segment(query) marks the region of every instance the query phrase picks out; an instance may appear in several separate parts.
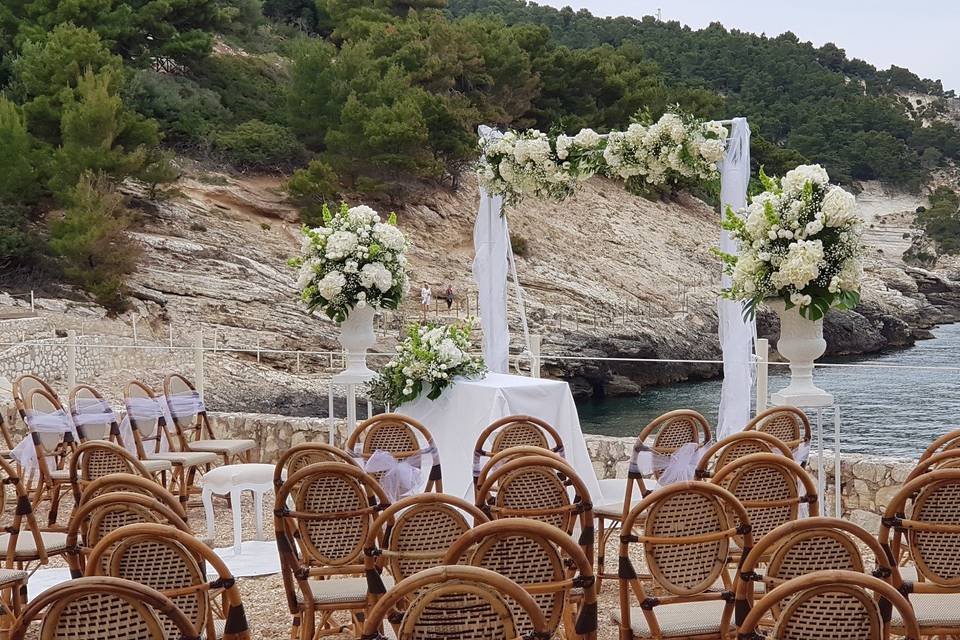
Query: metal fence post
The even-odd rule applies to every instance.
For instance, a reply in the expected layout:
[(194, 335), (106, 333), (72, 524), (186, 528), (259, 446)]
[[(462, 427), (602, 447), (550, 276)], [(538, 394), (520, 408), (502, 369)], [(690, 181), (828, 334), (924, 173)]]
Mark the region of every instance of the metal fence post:
[(30, 306), (31, 312), (35, 312), (35, 297), (34, 292), (32, 289), (30, 292)]
[(66, 350), (67, 370), (67, 386), (72, 389), (77, 384), (77, 334), (75, 330), (67, 330)]
[(769, 351), (768, 339), (763, 338), (757, 338), (755, 342), (755, 350), (757, 359), (756, 364), (757, 369), (756, 374), (756, 411), (758, 414), (766, 409), (768, 393), (768, 373)]
[(204, 352), (203, 329), (199, 332), (194, 352), (195, 360), (195, 374), (194, 372), (196, 390), (202, 398), (204, 394)]

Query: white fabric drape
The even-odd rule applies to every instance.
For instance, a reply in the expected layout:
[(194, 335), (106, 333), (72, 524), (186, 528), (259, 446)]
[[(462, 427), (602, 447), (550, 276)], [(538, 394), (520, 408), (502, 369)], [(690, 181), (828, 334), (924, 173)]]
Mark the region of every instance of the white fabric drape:
[[(737, 301), (718, 299), (719, 336), (723, 355), (723, 378), (718, 420), (718, 438), (723, 438), (742, 430), (750, 419), (753, 370), (751, 359), (756, 331), (755, 323), (743, 320), (741, 303)], [(750, 175), (750, 128), (745, 118), (734, 118), (732, 123), (725, 156), (720, 166), (721, 176), (721, 216), (725, 215), (728, 205), (737, 211), (746, 207), (747, 191)], [(725, 230), (721, 230), (720, 248), (723, 252), (737, 254), (739, 249), (736, 243)], [(727, 287), (730, 283), (729, 275), (722, 275), (722, 286)]]
[[(480, 204), (474, 231), (475, 259), (473, 265), (473, 276), (479, 291), (478, 302), (482, 331), (482, 345), (485, 364), (491, 372), (504, 373), (508, 372), (509, 332), (507, 317), (507, 277), (510, 246), (507, 224), (503, 214), (503, 196), (489, 194), (481, 186), (480, 193)], [(493, 138), (503, 134), (486, 126), (480, 126), (479, 133), (482, 138)]]

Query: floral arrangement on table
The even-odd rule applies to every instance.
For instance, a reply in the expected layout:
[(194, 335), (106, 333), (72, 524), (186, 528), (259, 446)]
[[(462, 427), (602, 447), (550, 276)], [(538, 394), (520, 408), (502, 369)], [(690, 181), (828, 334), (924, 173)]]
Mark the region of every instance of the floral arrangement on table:
[(729, 207), (722, 225), (740, 245), (740, 256), (718, 252), (732, 281), (731, 287), (722, 290), (725, 298), (745, 301), (745, 315), (753, 318), (758, 304), (770, 298), (782, 299), (787, 310), (798, 307), (800, 315), (809, 320), (820, 320), (831, 307), (849, 309), (857, 306), (863, 273), (861, 237), (863, 221), (855, 211), (855, 197), (838, 186), (830, 185), (828, 173), (819, 165), (801, 165), (786, 173), (782, 180), (766, 176), (761, 168), (760, 179), (766, 190), (752, 198), (748, 207), (739, 216)]
[(516, 204), (529, 195), (560, 201), (576, 192), (580, 183), (598, 174), (624, 180), (629, 188), (641, 191), (649, 187), (664, 185), (675, 187), (691, 180), (711, 180), (717, 177), (718, 163), (723, 157), (728, 133), (723, 124), (706, 122), (684, 114), (668, 112), (655, 122), (644, 113), (624, 131), (613, 131), (605, 136), (585, 128), (575, 135), (549, 134), (536, 130), (521, 132), (508, 130), (499, 137), (481, 138), (481, 157), (477, 169), (479, 182), (489, 193), (503, 195), (507, 204)]
[(289, 265), (300, 269), (297, 286), (309, 309), (320, 309), (334, 321), (343, 322), (353, 308), (396, 309), (410, 286), (405, 268), (408, 243), (404, 235), (396, 226), (396, 215), (391, 213), (387, 222), (382, 222), (377, 212), (368, 206), (349, 207), (344, 203), (333, 212), (325, 204), (322, 211), (325, 226), (303, 229), (304, 237), (300, 256), (291, 260)]
[(481, 357), (470, 355), (471, 344), (470, 340), (474, 322), (469, 320), (462, 323), (443, 325), (428, 323), (424, 325), (413, 324), (408, 328), (405, 339), (396, 347), (396, 354), (381, 370), (377, 377), (369, 384), (369, 393), (371, 398), (395, 409), (404, 403), (418, 398), (425, 389), (429, 389), (427, 397), (432, 400), (436, 400), (457, 375), (472, 378), (483, 376), (487, 371)]

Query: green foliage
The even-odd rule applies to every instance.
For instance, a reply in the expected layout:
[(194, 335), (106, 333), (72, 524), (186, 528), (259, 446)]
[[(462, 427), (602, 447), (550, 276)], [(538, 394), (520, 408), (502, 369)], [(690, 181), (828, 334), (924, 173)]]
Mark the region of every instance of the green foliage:
[(211, 132), (231, 120), (233, 114), (222, 104), (219, 94), (201, 86), (193, 80), (180, 76), (158, 73), (148, 68), (132, 72), (123, 93), (126, 104), (144, 116), (156, 120), (163, 131), (165, 143), (183, 150), (202, 150), (207, 147)]
[(918, 207), (915, 223), (918, 227), (922, 228), (933, 241), (939, 253), (954, 255), (960, 253), (960, 195), (948, 187), (940, 186), (929, 198), (930, 206), (926, 208)]
[(238, 123), (253, 120), (282, 125), (287, 124), (285, 111), (282, 107), (289, 82), (285, 68), (277, 56), (228, 56), (212, 56), (191, 66), (190, 78), (198, 85), (217, 94), (221, 103), (232, 115), (231, 122)]
[(287, 183), (286, 188), (289, 194), (300, 210), (300, 217), (303, 224), (312, 227), (322, 226), (323, 222), (322, 210), (324, 205), (335, 198), (339, 190), (337, 175), (328, 164), (315, 159), (310, 161), (306, 168), (298, 169)]
[(158, 198), (158, 190), (161, 185), (174, 182), (180, 177), (181, 173), (175, 163), (173, 154), (169, 151), (151, 150), (148, 155), (143, 167), (139, 172), (138, 177), (148, 188), (148, 196), (152, 201)]
[(114, 86), (111, 74), (107, 71), (96, 74), (88, 70), (78, 82), (77, 99), (65, 106), (61, 123), (61, 145), (52, 155), (52, 175), (49, 182), (50, 189), (62, 199), (68, 195), (82, 174), (89, 172), (102, 173), (116, 180), (137, 175), (145, 166), (147, 159), (147, 148), (156, 144), (159, 138), (156, 123), (126, 109)]
[[(0, 147), (3, 151), (0, 155), (0, 204), (23, 203), (31, 203), (37, 198), (41, 190), (37, 166), (38, 157), (33, 140), (27, 131), (23, 116), (14, 104), (0, 94)], [(0, 260), (3, 260), (4, 250), (0, 250)]]
[(529, 244), (526, 238), (515, 233), (510, 233), (510, 239), (511, 249), (514, 254), (521, 257), (525, 257), (529, 255)]
[(56, 256), (66, 278), (81, 286), (93, 296), (97, 303), (116, 313), (125, 308), (125, 276), (136, 268), (136, 253), (126, 232), (129, 224), (129, 218), (121, 196), (115, 192), (108, 179), (104, 175), (97, 176), (87, 173), (67, 197), (68, 205), (62, 216), (49, 223), (49, 249)]
[(303, 147), (290, 130), (285, 127), (256, 120), (250, 120), (228, 130), (214, 134), (213, 141), (214, 150), (221, 154), (223, 158), (239, 168), (247, 168), (264, 169), (281, 167), (297, 159), (303, 152)]
[(31, 227), (25, 210), (21, 207), (0, 203), (0, 227), (3, 231), (0, 235), (0, 272), (10, 274), (17, 268), (35, 263), (40, 258), (42, 251), (42, 246), (35, 232)]

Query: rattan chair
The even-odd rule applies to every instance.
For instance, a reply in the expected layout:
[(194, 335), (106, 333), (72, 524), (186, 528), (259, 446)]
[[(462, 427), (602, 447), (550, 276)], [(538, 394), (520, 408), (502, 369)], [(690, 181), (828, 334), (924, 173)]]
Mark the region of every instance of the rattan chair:
[[(11, 640), (24, 640), (33, 622), (41, 620), (39, 638), (46, 640), (167, 640), (174, 637), (183, 640), (198, 640), (188, 618), (168, 597), (148, 587), (123, 579), (100, 577), (89, 577), (72, 580), (48, 589), (31, 601), (20, 618), (15, 621), (10, 634)], [(170, 627), (176, 630), (176, 636), (169, 633)]]
[(160, 400), (152, 388), (139, 381), (132, 381), (126, 386), (124, 393), (130, 425), (135, 438), (139, 459), (144, 460), (162, 460), (170, 462), (173, 470), (171, 476), (169, 488), (177, 493), (181, 502), (186, 505), (191, 494), (199, 493), (199, 489), (195, 484), (196, 475), (199, 469), (208, 468), (218, 460), (217, 454), (211, 452), (191, 451), (179, 449), (180, 443), (179, 438), (172, 438), (166, 419), (161, 415), (150, 417), (138, 417), (134, 404), (148, 400), (156, 403)]
[[(188, 616), (197, 636), (227, 640), (248, 640), (250, 634), (238, 587), (233, 576), (221, 558), (191, 534), (169, 525), (142, 523), (124, 526), (111, 532), (99, 542), (91, 552), (86, 569), (86, 576), (109, 576), (131, 580), (164, 593)], [(208, 581), (207, 573), (210, 569), (216, 576), (216, 580)], [(177, 629), (167, 623), (168, 632), (172, 634)]]
[(960, 448), (960, 429), (953, 430), (936, 438), (927, 448), (920, 457), (918, 461), (922, 462), (926, 459), (939, 452)]
[(550, 458), (564, 464), (570, 465), (566, 460), (557, 453), (541, 447), (526, 445), (520, 445), (505, 449), (497, 453), (490, 457), (475, 476), (474, 497), (476, 499), (479, 487), (483, 485), (487, 477), (491, 471), (514, 459), (526, 456), (538, 456)]
[[(34, 508), (38, 507), (45, 500), (49, 501), (48, 528), (56, 529), (61, 496), (69, 481), (69, 471), (67, 467), (78, 443), (72, 428), (68, 425), (70, 419), (56, 395), (51, 395), (45, 388), (31, 388), (23, 397), (24, 420), (28, 427), (33, 444), (37, 467), (37, 484), (32, 488)], [(63, 420), (65, 425), (62, 431), (41, 430), (30, 425), (34, 420), (40, 420), (44, 416), (59, 416), (58, 420)], [(33, 471), (25, 469), (28, 486), (32, 481)]]
[(87, 486), (71, 515), (66, 534), (67, 560), (73, 578), (83, 575), (90, 550), (112, 531), (127, 525), (141, 523), (159, 523), (176, 527), (186, 532), (191, 532), (186, 522), (186, 512), (178, 499), (152, 480), (129, 474), (119, 473), (94, 480)]
[[(293, 622), (292, 637), (311, 640), (317, 635), (327, 635), (343, 631), (331, 617), (337, 611), (350, 611), (357, 629), (357, 616), (367, 608), (367, 582), (365, 578), (364, 546), (376, 515), (386, 507), (387, 500), (376, 480), (354, 465), (327, 462), (308, 465), (289, 476), (276, 493), (275, 519), (276, 539), (281, 563), (281, 573)], [(393, 584), (384, 576), (385, 587)]]
[[(377, 451), (386, 452), (398, 461), (408, 461), (419, 459), (421, 465), (425, 463), (431, 465), (424, 492), (434, 491), (439, 493), (443, 491), (440, 460), (432, 435), (425, 426), (410, 417), (394, 413), (374, 415), (359, 424), (349, 437), (344, 449), (354, 455), (365, 466)], [(379, 480), (382, 474), (376, 472), (371, 474)]]
[(628, 476), (625, 480), (601, 481), (601, 486), (604, 491), (603, 503), (594, 508), (597, 524), (598, 543), (597, 548), (597, 570), (598, 592), (604, 578), (617, 578), (617, 574), (607, 573), (605, 567), (606, 547), (611, 535), (620, 529), (620, 524), (627, 513), (640, 499), (659, 487), (658, 480), (660, 474), (655, 469), (649, 478), (644, 478), (639, 465), (640, 455), (659, 456), (670, 456), (686, 445), (692, 443), (699, 448), (706, 447), (712, 438), (709, 424), (705, 417), (695, 411), (683, 409), (668, 412), (654, 419), (642, 429), (636, 440), (632, 451)]
[[(217, 439), (210, 424), (206, 411), (193, 384), (180, 374), (170, 374), (165, 377), (163, 387), (179, 441), (181, 451), (210, 452), (220, 456), (224, 464), (252, 462), (254, 452), (257, 448), (256, 440), (249, 439)], [(187, 398), (191, 401), (186, 403), (186, 407), (180, 408), (179, 398)]]
[[(398, 584), (372, 607), (364, 622), (361, 640), (385, 640), (390, 637), (403, 638), (429, 638), (433, 640), (484, 640), (488, 639), (517, 640), (524, 639), (547, 640), (552, 636), (546, 621), (533, 598), (520, 586), (493, 571), (471, 566), (439, 566), (417, 573)], [(514, 616), (518, 609), (532, 622), (533, 634), (521, 634)], [(401, 615), (394, 617), (399, 602), (410, 602)], [(394, 625), (394, 633), (384, 633), (386, 624)]]
[(61, 555), (65, 553), (67, 545), (65, 532), (41, 531), (36, 521), (30, 497), (10, 462), (0, 459), (1, 490), (0, 505), (0, 514), (5, 506), (7, 487), (13, 486), (16, 502), (12, 512), (12, 518), (3, 518), (4, 533), (0, 534), (0, 553), (5, 559), (5, 569), (34, 569), (39, 565), (46, 564), (49, 556)]
[[(763, 597), (747, 614), (737, 633), (738, 640), (761, 640), (768, 638), (815, 640), (886, 640), (891, 637), (891, 608), (894, 617), (902, 620), (907, 640), (919, 640), (920, 632), (911, 607), (904, 596), (888, 583), (869, 575), (852, 571), (832, 570), (816, 572), (793, 579), (780, 585)], [(761, 633), (759, 627), (769, 612), (775, 608), (781, 609), (771, 634)]]
[[(807, 472), (794, 460), (783, 455), (770, 453), (755, 453), (733, 460), (714, 474), (710, 483), (723, 487), (735, 496), (750, 518), (752, 541), (761, 541), (772, 529), (806, 515), (815, 516), (819, 514), (816, 487)], [(734, 541), (736, 547), (743, 548), (745, 542), (741, 536), (737, 536)], [(803, 505), (807, 506), (808, 513), (803, 513)], [(738, 558), (735, 551), (733, 558)]]
[(792, 451), (785, 443), (774, 436), (761, 431), (742, 431), (722, 439), (708, 447), (699, 462), (695, 472), (695, 479), (709, 479), (716, 472), (734, 460), (755, 453), (776, 453), (792, 459)]
[[(895, 567), (895, 586), (908, 594), (923, 636), (960, 636), (960, 468), (933, 469), (922, 474), (905, 484), (889, 503), (882, 518), (878, 540), (890, 559), (899, 559), (901, 548), (907, 551), (916, 568), (917, 579), (913, 581), (910, 571)], [(895, 614), (892, 623), (894, 632), (903, 631), (902, 623)]]
[[(758, 414), (744, 427), (744, 431), (758, 431), (770, 434), (781, 440), (793, 451), (799, 452), (802, 445), (809, 447), (812, 437), (809, 419), (804, 411), (792, 406), (777, 406), (768, 409)], [(805, 454), (799, 462), (804, 466), (806, 461)]]
[[(743, 541), (743, 549), (748, 552), (752, 546), (751, 528), (748, 513), (732, 494), (718, 485), (701, 482), (678, 482), (652, 492), (630, 510), (623, 522), (619, 548), (619, 571), (620, 609), (612, 616), (623, 640), (634, 638), (678, 638), (701, 640), (725, 638), (734, 628), (722, 628), (722, 621), (730, 615), (734, 598), (728, 560), (733, 541), (739, 536)], [(631, 545), (641, 543), (650, 577), (641, 576), (635, 571), (631, 556)], [(635, 599), (638, 606), (631, 607), (631, 598)], [(633, 532), (643, 529), (639, 536)]]
[(296, 445), (282, 452), (275, 466), (274, 483), (278, 489), (283, 483), (284, 475), (289, 477), (307, 465), (323, 462), (334, 462), (350, 464), (359, 467), (355, 458), (342, 449), (327, 444), (315, 442), (308, 442)]
[(578, 543), (592, 563), (594, 555), (593, 507), (591, 497), (579, 475), (567, 463), (555, 457), (530, 455), (512, 459), (489, 472), (477, 492), (476, 504), (492, 521), (504, 518), (527, 518), (547, 523), (572, 536), (578, 524), (581, 531)]
[[(531, 594), (546, 618), (549, 629), (555, 633), (562, 620), (567, 638), (583, 637), (589, 640), (596, 637), (598, 612), (596, 588), (592, 563), (570, 536), (556, 528), (545, 523), (523, 518), (508, 518), (483, 524), (467, 532), (448, 549), (445, 564), (455, 564), (459, 562), (492, 570), (510, 579), (521, 586)], [(529, 620), (519, 611), (515, 611), (515, 619), (521, 632), (529, 632), (533, 630)]]
[(82, 443), (89, 440), (108, 440), (120, 446), (125, 445), (121, 436), (117, 417), (98, 389), (88, 384), (81, 383), (73, 387), (68, 394), (68, 406), (79, 436)]
[(488, 521), (487, 516), (477, 507), (462, 499), (445, 494), (426, 493), (408, 497), (390, 505), (378, 515), (367, 535), (364, 545), (364, 561), (369, 593), (374, 601), (387, 592), (380, 572), (387, 569), (394, 582), (398, 582), (420, 571), (444, 564), (444, 559), (451, 546), (473, 527)]
[(564, 457), (564, 445), (560, 436), (556, 429), (546, 422), (536, 417), (524, 415), (512, 415), (497, 420), (484, 429), (479, 436), (475, 445), (473, 466), (475, 487), (479, 486), (478, 476), (480, 470), (484, 465), (484, 458), (488, 459), (508, 448), (523, 446), (547, 449)]
[[(754, 604), (757, 594), (765, 593), (790, 580), (819, 571), (842, 570), (868, 574), (893, 584), (893, 566), (875, 537), (857, 525), (838, 518), (812, 517), (786, 523), (774, 529), (756, 543), (741, 565), (735, 583), (737, 625), (742, 624), (745, 614)], [(861, 549), (868, 551), (873, 557), (873, 566), (867, 568)], [(780, 613), (780, 604), (774, 604), (769, 611), (775, 620)], [(767, 568), (759, 574), (761, 564)]]
[(75, 504), (79, 502), (84, 488), (91, 482), (97, 478), (116, 473), (126, 473), (143, 477), (151, 480), (155, 480), (154, 476), (142, 462), (118, 445), (104, 440), (86, 441), (78, 447), (75, 453), (71, 458), (69, 468), (69, 481), (72, 487)]

